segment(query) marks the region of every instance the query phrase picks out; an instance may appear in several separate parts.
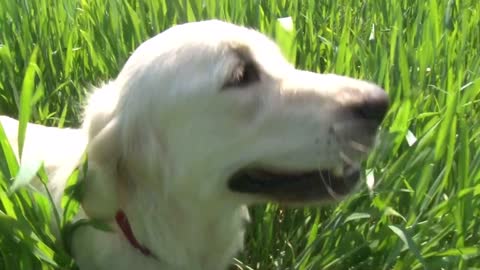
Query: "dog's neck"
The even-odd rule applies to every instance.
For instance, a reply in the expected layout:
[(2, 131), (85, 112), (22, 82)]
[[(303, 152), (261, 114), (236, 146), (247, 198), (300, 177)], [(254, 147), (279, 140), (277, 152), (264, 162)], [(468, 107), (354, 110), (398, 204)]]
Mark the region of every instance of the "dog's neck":
[[(131, 196), (128, 204), (122, 209), (127, 217), (136, 240), (151, 252), (151, 256), (177, 269), (226, 269), (232, 258), (243, 246), (244, 225), (248, 218), (248, 213), (245, 207), (237, 204), (230, 204), (223, 201), (204, 200), (200, 201), (182, 200), (175, 198), (162, 199), (156, 191), (151, 190), (138, 190)], [(192, 265), (184, 265), (186, 261), (193, 262), (197, 268)]]

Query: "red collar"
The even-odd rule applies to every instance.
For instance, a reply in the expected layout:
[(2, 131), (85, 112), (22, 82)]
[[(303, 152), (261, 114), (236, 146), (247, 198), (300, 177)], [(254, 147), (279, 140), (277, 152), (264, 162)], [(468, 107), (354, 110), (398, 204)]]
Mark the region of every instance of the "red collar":
[(140, 244), (134, 235), (127, 217), (123, 210), (118, 210), (115, 216), (115, 219), (117, 223), (124, 235), (132, 246), (137, 249), (143, 254), (146, 256), (150, 256), (152, 255), (150, 250), (146, 247)]

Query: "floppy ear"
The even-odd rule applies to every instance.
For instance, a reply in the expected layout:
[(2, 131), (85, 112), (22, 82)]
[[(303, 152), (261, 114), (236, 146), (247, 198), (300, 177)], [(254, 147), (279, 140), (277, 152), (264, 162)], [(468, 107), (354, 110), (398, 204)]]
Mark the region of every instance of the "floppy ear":
[(87, 172), (83, 180), (84, 192), (82, 199), (82, 206), (88, 216), (92, 218), (105, 220), (114, 218), (116, 212), (121, 206), (123, 199), (124, 188), (122, 184), (121, 179), (118, 173), (118, 165), (121, 160), (121, 148), (119, 144), (118, 120), (115, 118), (109, 121), (106, 126), (98, 131), (98, 133), (91, 138), (88, 147), (88, 167)]
[[(164, 166), (164, 152), (159, 139), (159, 135), (152, 123), (155, 123), (149, 98), (135, 96), (146, 92), (123, 89), (124, 94), (119, 94), (120, 88), (114, 81), (96, 90), (90, 98), (86, 109), (83, 129), (87, 131), (89, 139), (87, 151), (88, 167), (84, 180), (84, 192), (82, 200), (82, 205), (87, 215), (92, 218), (105, 219), (113, 219), (117, 210), (124, 208), (134, 191), (127, 192), (144, 181), (152, 180), (158, 182)], [(147, 189), (152, 186), (145, 184)]]
[(95, 135), (91, 131), (91, 138), (88, 147), (88, 167), (84, 182), (84, 194), (82, 200), (82, 206), (88, 216), (92, 218), (107, 220), (113, 218), (118, 210), (124, 208), (134, 191), (141, 185), (147, 188), (158, 188), (158, 192), (165, 192), (167, 188), (162, 178), (165, 172), (166, 163), (164, 150), (159, 140), (159, 136), (150, 125), (143, 125), (137, 121), (129, 121), (128, 117), (115, 116), (112, 120), (106, 117), (99, 121), (108, 121), (104, 128), (99, 128), (96, 121), (91, 123), (91, 128), (99, 132)]

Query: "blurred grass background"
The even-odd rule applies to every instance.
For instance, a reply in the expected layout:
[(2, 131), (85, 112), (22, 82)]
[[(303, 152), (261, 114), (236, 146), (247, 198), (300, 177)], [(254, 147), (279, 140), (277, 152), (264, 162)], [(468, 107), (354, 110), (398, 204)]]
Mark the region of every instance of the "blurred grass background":
[[(480, 3), (475, 0), (378, 1), (316, 0), (293, 1), (159, 0), (133, 0), (111, 1), (89, 0), (46, 0), (28, 1), (0, 0), (0, 113), (54, 126), (78, 126), (81, 116), (81, 105), (90, 86), (114, 78), (130, 54), (141, 42), (174, 24), (211, 18), (217, 18), (255, 28), (276, 39), (297, 67), (318, 72), (331, 72), (373, 81), (383, 86), (392, 98), (392, 107), (381, 129), (382, 141), (365, 164), (364, 181), (376, 186), (372, 192), (365, 187), (345, 201), (320, 208), (287, 209), (275, 204), (251, 208), (253, 222), (249, 226), (245, 251), (235, 258), (233, 269), (480, 269)], [(0, 130), (0, 246), (0, 269), (75, 269), (74, 264), (61, 245), (57, 243), (48, 225), (53, 217), (50, 201), (32, 188), (22, 188), (12, 194), (8, 192), (19, 169)], [(279, 18), (292, 17), (293, 33), (279, 26)]]

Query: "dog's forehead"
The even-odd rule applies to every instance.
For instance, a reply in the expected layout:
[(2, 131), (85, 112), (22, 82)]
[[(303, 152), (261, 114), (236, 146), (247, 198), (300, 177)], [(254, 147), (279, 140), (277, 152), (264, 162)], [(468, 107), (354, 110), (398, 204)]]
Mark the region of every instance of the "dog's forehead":
[[(279, 47), (265, 35), (255, 30), (240, 26), (216, 20), (212, 20), (183, 24), (175, 26), (157, 35), (143, 43), (134, 54), (148, 55), (152, 58), (157, 55), (163, 55), (167, 54), (179, 56), (186, 55), (194, 62), (195, 58), (222, 57), (224, 53), (231, 51), (237, 56), (243, 59), (248, 58), (254, 59), (261, 65), (269, 65), (264, 69), (274, 71), (280, 67), (289, 65), (281, 53)], [(180, 52), (190, 51), (190, 53), (180, 53)]]
[(211, 20), (209, 21), (205, 21), (182, 24), (173, 27), (156, 36), (151, 39), (153, 44), (157, 38), (160, 43), (168, 42), (173, 48), (194, 43), (210, 47), (224, 46), (228, 44), (242, 44), (243, 46), (254, 47), (260, 43), (261, 47), (268, 47), (268, 49), (275, 49), (278, 47), (264, 35), (252, 29), (216, 20)]

